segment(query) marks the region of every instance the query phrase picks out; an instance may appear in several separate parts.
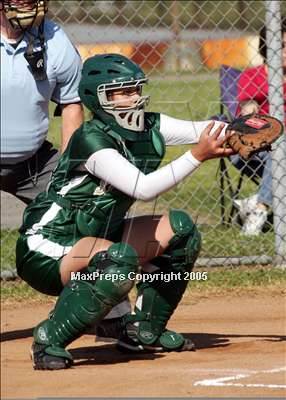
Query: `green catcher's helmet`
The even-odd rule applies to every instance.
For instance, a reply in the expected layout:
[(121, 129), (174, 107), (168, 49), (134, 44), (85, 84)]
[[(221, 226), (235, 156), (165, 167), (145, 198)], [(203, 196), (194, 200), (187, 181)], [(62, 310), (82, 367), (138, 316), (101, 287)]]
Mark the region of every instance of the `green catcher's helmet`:
[[(83, 103), (88, 109), (96, 114), (107, 123), (110, 122), (110, 114), (114, 117), (117, 124), (126, 129), (136, 131), (140, 131), (144, 130), (144, 107), (150, 96), (141, 96), (142, 89), (142, 85), (147, 82), (146, 76), (140, 67), (132, 61), (125, 57), (119, 54), (103, 54), (101, 55), (96, 55), (86, 60), (83, 65), (82, 76), (79, 86), (79, 95)], [(108, 99), (108, 92), (121, 89), (126, 89), (128, 88), (137, 88), (140, 95), (136, 102), (131, 106), (120, 106), (120, 102)]]

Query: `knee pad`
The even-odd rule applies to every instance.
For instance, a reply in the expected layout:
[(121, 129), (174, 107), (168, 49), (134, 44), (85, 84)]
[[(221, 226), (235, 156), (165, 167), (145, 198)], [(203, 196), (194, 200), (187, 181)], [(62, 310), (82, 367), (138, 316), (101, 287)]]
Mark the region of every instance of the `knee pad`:
[(98, 253), (92, 258), (88, 266), (88, 271), (91, 272), (95, 271), (100, 274), (95, 283), (95, 290), (102, 300), (109, 303), (111, 302), (113, 306), (121, 302), (132, 288), (134, 284), (134, 279), (131, 279), (130, 273), (135, 273), (137, 271), (139, 263), (137, 254), (133, 247), (126, 243), (120, 242), (111, 245), (107, 251)]
[(179, 210), (170, 210), (169, 217), (170, 224), (174, 233), (174, 237), (170, 241), (168, 247), (162, 256), (161, 256), (165, 263), (167, 260), (168, 269), (186, 271), (192, 268), (199, 254), (201, 247), (201, 236), (196, 225), (191, 218), (185, 211)]

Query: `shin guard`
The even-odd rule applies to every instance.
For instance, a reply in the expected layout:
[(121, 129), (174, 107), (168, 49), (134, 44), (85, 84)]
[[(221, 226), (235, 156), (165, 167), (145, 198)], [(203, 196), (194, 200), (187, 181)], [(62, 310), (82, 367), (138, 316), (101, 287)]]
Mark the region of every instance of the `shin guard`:
[(118, 243), (110, 246), (109, 251), (97, 253), (91, 261), (82, 278), (91, 274), (96, 273), (98, 277), (95, 281), (91, 281), (87, 278), (79, 280), (71, 280), (64, 288), (49, 319), (44, 321), (37, 326), (34, 331), (34, 340), (36, 344), (44, 345), (44, 353), (53, 356), (65, 358), (70, 360), (71, 356), (65, 349), (66, 346), (84, 333), (87, 328), (100, 321), (111, 309), (114, 306), (124, 299), (133, 286), (134, 281), (129, 278), (129, 272), (137, 272), (138, 264), (138, 257), (134, 249), (126, 243)]
[(147, 281), (143, 283), (138, 283), (138, 293), (135, 311), (135, 315), (130, 315), (129, 320), (130, 323), (126, 325), (127, 334), (142, 344), (145, 349), (149, 346), (157, 348), (161, 347), (164, 351), (179, 349), (184, 345), (185, 340), (182, 335), (172, 332), (166, 330), (166, 325), (174, 311), (177, 307), (188, 285), (188, 281), (186, 272), (190, 272), (200, 251), (201, 242), (201, 238), (196, 226), (190, 217), (185, 212), (173, 209), (170, 213), (170, 223), (175, 234), (163, 255), (152, 260), (151, 263), (157, 268), (154, 274), (159, 277), (151, 282)]

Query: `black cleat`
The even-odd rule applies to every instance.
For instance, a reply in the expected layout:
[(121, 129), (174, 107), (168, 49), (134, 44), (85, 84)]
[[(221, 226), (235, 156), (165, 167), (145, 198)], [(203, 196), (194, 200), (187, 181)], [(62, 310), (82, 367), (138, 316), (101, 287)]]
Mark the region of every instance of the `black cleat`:
[(146, 352), (146, 347), (141, 344), (140, 344), (138, 339), (137, 336), (137, 330), (133, 324), (127, 324), (122, 331), (117, 343), (117, 348), (120, 352), (125, 353), (139, 353)]
[(95, 328), (96, 341), (113, 342), (117, 342), (121, 334), (122, 330), (124, 326), (124, 317), (116, 317), (118, 318), (105, 319), (101, 321), (99, 325)]
[(55, 370), (66, 369), (70, 367), (74, 363), (70, 359), (62, 357), (50, 355), (45, 352), (46, 345), (40, 345), (42, 344), (33, 343), (32, 347), (31, 348), (31, 358), (33, 362), (33, 368), (36, 370)]

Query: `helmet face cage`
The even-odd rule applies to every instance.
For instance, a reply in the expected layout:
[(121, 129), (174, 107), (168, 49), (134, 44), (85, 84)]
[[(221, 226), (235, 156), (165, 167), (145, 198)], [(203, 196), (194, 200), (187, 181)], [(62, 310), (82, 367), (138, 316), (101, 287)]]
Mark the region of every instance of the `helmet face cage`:
[[(117, 123), (124, 128), (135, 131), (144, 131), (144, 107), (148, 104), (149, 96), (141, 96), (143, 84), (147, 82), (146, 78), (143, 79), (124, 81), (125, 82), (106, 83), (100, 84), (97, 89), (97, 94), (99, 102), (103, 110), (108, 113), (114, 116)], [(125, 105), (126, 100), (110, 100), (108, 97), (108, 93), (117, 90), (123, 90), (125, 89), (137, 89), (139, 94), (138, 98), (130, 107)]]
[(36, 0), (32, 2), (28, 2), (24, 0), (16, 2), (12, 0), (2, 0), (3, 8), (6, 16), (13, 28), (17, 29), (21, 29), (23, 31), (30, 28), (35, 27), (40, 25), (44, 18), (44, 17), (48, 10), (48, 0)]

